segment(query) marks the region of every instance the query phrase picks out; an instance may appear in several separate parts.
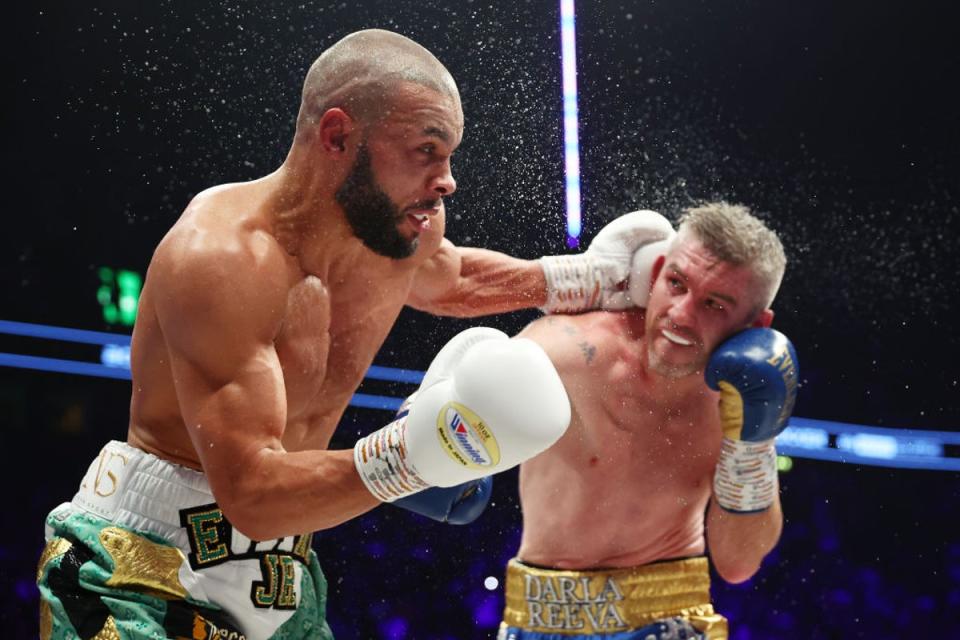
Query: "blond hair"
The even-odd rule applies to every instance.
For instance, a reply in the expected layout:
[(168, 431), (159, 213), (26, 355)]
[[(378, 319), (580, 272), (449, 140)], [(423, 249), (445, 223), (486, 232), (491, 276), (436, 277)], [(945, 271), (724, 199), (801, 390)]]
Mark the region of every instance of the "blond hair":
[(713, 256), (724, 262), (750, 268), (756, 277), (759, 288), (758, 296), (762, 304), (761, 309), (771, 306), (783, 277), (786, 265), (786, 258), (782, 244), (778, 236), (744, 206), (721, 201), (705, 203), (685, 210), (680, 219), (678, 238), (689, 233), (693, 234)]

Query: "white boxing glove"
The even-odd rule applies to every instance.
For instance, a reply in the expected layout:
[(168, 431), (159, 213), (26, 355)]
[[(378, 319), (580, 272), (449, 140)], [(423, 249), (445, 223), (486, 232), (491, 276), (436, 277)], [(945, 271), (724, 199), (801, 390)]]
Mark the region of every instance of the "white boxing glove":
[(366, 487), (378, 499), (389, 502), (432, 486), (452, 486), (509, 469), (545, 450), (563, 435), (570, 421), (571, 411), (569, 401), (559, 376), (543, 349), (529, 339), (509, 339), (501, 332), (484, 328), (475, 328), (459, 334), (440, 352), (410, 404), (408, 413), (357, 442), (354, 448), (355, 466)]
[(628, 285), (633, 257), (642, 248), (653, 243), (671, 239), (675, 233), (669, 221), (655, 211), (641, 210), (620, 216), (601, 229), (584, 253), (577, 255), (547, 256), (540, 259), (547, 283), (547, 301), (542, 310), (548, 313), (559, 312), (580, 312), (598, 308), (607, 309), (624, 309), (633, 305)]
[(509, 336), (500, 330), (489, 327), (473, 327), (459, 333), (446, 344), (436, 355), (429, 366), (422, 379), (419, 389), (405, 399), (397, 411), (397, 418), (404, 417), (409, 411), (410, 406), (417, 396), (420, 390), (425, 389), (450, 376), (455, 365), (459, 363), (467, 351), (481, 341), (494, 339), (508, 340)]

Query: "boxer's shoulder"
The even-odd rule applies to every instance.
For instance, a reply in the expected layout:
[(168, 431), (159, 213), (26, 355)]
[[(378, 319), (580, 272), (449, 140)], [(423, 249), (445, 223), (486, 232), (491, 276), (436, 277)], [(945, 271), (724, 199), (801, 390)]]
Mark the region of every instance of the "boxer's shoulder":
[(225, 185), (204, 191), (194, 197), (181, 216), (160, 242), (151, 261), (151, 271), (170, 271), (178, 277), (189, 275), (193, 281), (219, 277), (235, 286), (251, 285), (258, 287), (267, 286), (289, 289), (301, 273), (292, 257), (285, 250), (257, 210), (256, 202), (243, 201), (248, 193), (247, 185)]
[(564, 315), (560, 314), (543, 316), (526, 327), (519, 335), (537, 342), (548, 354), (557, 370), (566, 378), (579, 373), (592, 374), (608, 355), (609, 347), (617, 337), (620, 325), (616, 318), (620, 314), (599, 311), (573, 315)]
[(627, 336), (631, 330), (631, 325), (629, 317), (631, 312), (625, 311), (607, 311), (600, 310), (581, 314), (568, 316), (555, 316), (553, 331), (559, 336), (564, 336), (568, 339), (577, 343), (587, 342), (598, 347), (612, 347)]
[(549, 336), (574, 336), (597, 331), (604, 331), (613, 324), (610, 317), (620, 314), (603, 311), (592, 311), (578, 314), (551, 314), (545, 315), (531, 322), (521, 333), (527, 337), (532, 337), (526, 334)]
[(270, 234), (264, 230), (249, 226), (224, 224), (189, 209), (162, 240), (155, 251), (148, 270), (147, 281), (158, 317), (166, 333), (175, 325), (183, 325), (188, 332), (199, 333), (198, 321), (205, 318), (213, 326), (232, 326), (235, 332), (240, 324), (249, 325), (253, 332), (266, 338), (274, 336), (282, 321), (290, 289), (302, 274), (291, 266), (289, 257)]
[(226, 287), (230, 289), (258, 289), (263, 296), (276, 291), (284, 296), (294, 282), (289, 267), (290, 258), (267, 232), (225, 228), (219, 229), (199, 224), (172, 229), (157, 247), (151, 262), (150, 270), (154, 280), (165, 280), (168, 285), (180, 287)]

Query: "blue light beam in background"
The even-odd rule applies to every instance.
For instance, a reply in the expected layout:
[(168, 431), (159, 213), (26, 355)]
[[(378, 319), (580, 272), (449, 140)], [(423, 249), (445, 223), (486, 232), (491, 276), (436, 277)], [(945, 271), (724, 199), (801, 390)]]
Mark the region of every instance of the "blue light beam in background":
[(579, 238), (581, 231), (581, 208), (580, 165), (578, 127), (578, 98), (576, 73), (575, 20), (574, 0), (561, 0), (560, 5), (562, 82), (563, 100), (564, 146), (567, 241), (568, 248), (579, 248)]

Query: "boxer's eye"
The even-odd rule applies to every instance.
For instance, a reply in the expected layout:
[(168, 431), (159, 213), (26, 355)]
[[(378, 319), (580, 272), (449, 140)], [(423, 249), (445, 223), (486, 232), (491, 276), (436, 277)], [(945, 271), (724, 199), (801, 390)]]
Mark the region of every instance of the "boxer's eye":
[(683, 287), (683, 283), (679, 278), (673, 277), (667, 277), (668, 285), (671, 289), (677, 290), (681, 290)]
[(431, 144), (426, 144), (419, 147), (419, 151), (428, 155), (433, 155), (436, 149), (435, 145)]
[(723, 304), (717, 300), (712, 298), (708, 298), (705, 303), (707, 307), (713, 310), (722, 311), (725, 309)]

